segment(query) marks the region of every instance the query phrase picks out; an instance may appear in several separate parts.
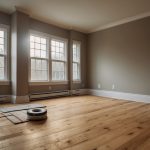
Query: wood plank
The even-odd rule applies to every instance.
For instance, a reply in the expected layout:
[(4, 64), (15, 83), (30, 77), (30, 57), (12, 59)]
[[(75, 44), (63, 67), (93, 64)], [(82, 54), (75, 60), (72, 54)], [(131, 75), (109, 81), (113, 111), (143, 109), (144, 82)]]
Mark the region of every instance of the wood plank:
[(0, 118), (0, 150), (14, 150), (18, 149), (27, 150), (34, 149), (43, 150), (47, 149), (56, 150), (99, 150), (119, 150), (126, 149), (131, 150), (135, 149), (140, 150), (148, 150), (150, 145), (149, 146), (150, 138), (150, 105), (148, 104), (133, 102), (122, 100), (118, 100), (101, 97), (91, 96), (79, 96), (77, 97), (68, 97), (35, 102), (31, 103), (37, 103), (42, 104), (47, 106), (48, 112), (48, 118), (46, 122), (29, 122), (21, 124), (14, 125), (8, 121), (5, 117)]
[(22, 123), (22, 121), (16, 117), (14, 116), (7, 116), (7, 119), (11, 121), (12, 123), (17, 124)]

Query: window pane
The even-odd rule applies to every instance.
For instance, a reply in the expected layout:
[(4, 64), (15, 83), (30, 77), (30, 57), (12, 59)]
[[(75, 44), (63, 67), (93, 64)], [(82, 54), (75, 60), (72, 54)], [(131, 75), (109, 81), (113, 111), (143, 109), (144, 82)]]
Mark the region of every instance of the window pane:
[(47, 80), (47, 71), (43, 71), (41, 72), (42, 74), (42, 78), (43, 80)]
[(35, 47), (36, 49), (40, 49), (40, 44), (36, 43), (35, 42)]
[(66, 56), (64, 42), (63, 42), (56, 40), (52, 40), (51, 43), (51, 58), (55, 60), (59, 60), (64, 61), (66, 60)]
[(46, 60), (42, 60), (42, 70), (48, 70), (47, 61)]
[(2, 56), (0, 56), (0, 68), (4, 68), (4, 57)]
[(48, 80), (48, 61), (46, 60), (35, 59), (31, 59), (31, 80), (39, 81), (38, 80), (43, 81), (46, 80), (44, 81)]
[(0, 57), (0, 80), (4, 79), (4, 57)]
[(48, 57), (48, 52), (46, 42), (46, 38), (42, 38), (35, 36), (31, 35), (33, 36), (30, 36), (30, 55), (31, 57), (44, 58), (48, 58), (47, 55)]
[(59, 81), (63, 80), (61, 81), (65, 80), (65, 63), (63, 62), (54, 62), (53, 60), (52, 65), (52, 80), (61, 80)]
[(33, 42), (34, 42), (34, 36), (30, 36), (30, 41)]
[(0, 80), (4, 80), (4, 68), (0, 68)]
[(46, 51), (43, 51), (42, 49), (41, 54), (41, 58), (46, 58)]
[(33, 57), (35, 56), (35, 50), (34, 49), (30, 49), (30, 56)]
[(80, 44), (73, 44), (73, 62), (80, 62)]
[(42, 70), (42, 61), (40, 60), (36, 60), (36, 70)]
[(41, 50), (46, 50), (46, 45), (41, 44)]
[(36, 43), (40, 43), (40, 37), (35, 37), (35, 41)]
[(59, 42), (56, 41), (56, 47), (59, 47)]
[(4, 45), (0, 45), (0, 54), (4, 54)]
[(35, 57), (41, 57), (40, 52), (40, 50), (35, 50)]
[(31, 50), (33, 48), (35, 48), (34, 45), (33, 41), (32, 43), (31, 41), (30, 46)]
[(7, 44), (6, 40), (8, 39), (5, 39), (5, 31), (1, 30), (0, 31), (0, 56), (1, 54), (0, 59), (0, 80), (8, 79), (6, 77), (5, 71), (7, 67), (5, 61), (7, 60), (4, 60), (8, 58), (5, 56), (7, 53), (6, 49), (7, 51), (7, 45), (5, 44)]
[(74, 42), (73, 45), (73, 80), (80, 80), (80, 43), (76, 42)]
[(0, 38), (0, 44), (4, 44), (4, 38)]
[(31, 59), (31, 70), (35, 70), (35, 59)]
[(64, 48), (64, 43), (61, 42), (60, 45), (61, 48)]
[(64, 49), (62, 48), (60, 48), (60, 53), (64, 53)]
[(0, 31), (0, 37), (4, 38), (4, 31)]
[(46, 39), (45, 38), (41, 38), (41, 43), (46, 45)]
[(53, 46), (55, 46), (55, 41), (53, 39), (51, 42), (52, 47)]

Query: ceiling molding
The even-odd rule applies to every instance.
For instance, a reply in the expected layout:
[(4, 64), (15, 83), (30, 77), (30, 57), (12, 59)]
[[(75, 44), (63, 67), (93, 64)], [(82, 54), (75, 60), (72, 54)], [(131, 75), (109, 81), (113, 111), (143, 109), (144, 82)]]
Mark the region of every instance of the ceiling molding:
[(137, 20), (147, 17), (149, 17), (150, 16), (150, 12), (145, 12), (147, 13), (144, 13), (134, 16), (122, 19), (118, 21), (110, 23), (106, 25), (101, 26), (95, 29), (90, 30), (88, 33), (91, 33), (103, 30), (113, 27), (123, 24), (131, 22)]

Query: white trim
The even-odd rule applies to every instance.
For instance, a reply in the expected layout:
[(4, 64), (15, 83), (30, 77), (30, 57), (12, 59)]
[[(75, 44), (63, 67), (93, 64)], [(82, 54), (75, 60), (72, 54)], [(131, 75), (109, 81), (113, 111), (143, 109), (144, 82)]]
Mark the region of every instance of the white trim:
[(128, 93), (113, 91), (98, 90), (94, 89), (89, 89), (88, 92), (90, 95), (100, 96), (112, 98), (119, 99), (128, 100), (132, 101), (141, 102), (150, 103), (150, 95), (144, 95), (138, 94)]
[(130, 17), (125, 18), (114, 22), (110, 23), (107, 24), (91, 30), (87, 33), (91, 33), (103, 30), (113, 27), (123, 24), (131, 22), (137, 20), (147, 17), (149, 17), (150, 16), (150, 12), (145, 12), (147, 13), (144, 13)]

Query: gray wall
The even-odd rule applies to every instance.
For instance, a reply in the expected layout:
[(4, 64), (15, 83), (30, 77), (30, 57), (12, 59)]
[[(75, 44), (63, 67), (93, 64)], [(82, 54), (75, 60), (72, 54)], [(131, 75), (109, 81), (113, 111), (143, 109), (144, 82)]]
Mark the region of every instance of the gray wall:
[(70, 89), (75, 89), (84, 88), (87, 86), (86, 73), (86, 66), (85, 68), (86, 62), (86, 51), (87, 39), (87, 35), (76, 31), (72, 31), (64, 29), (57, 27), (56, 26), (41, 22), (37, 20), (30, 18), (30, 29), (33, 30), (45, 33), (52, 35), (57, 36), (64, 38), (66, 38), (68, 41), (68, 47), (69, 55), (68, 60), (68, 77), (69, 77), (71, 76), (70, 69), (71, 66), (69, 64), (73, 64), (72, 63), (70, 60), (71, 55), (70, 50), (71, 52), (71, 46), (72, 40), (76, 40), (81, 41), (81, 63), (82, 67), (81, 78), (82, 82), (77, 84), (71, 84), (71, 88), (70, 85), (71, 80), (68, 84), (55, 85), (39, 85), (37, 86), (33, 85), (29, 85), (29, 89), (30, 93), (39, 92), (45, 92), (50, 91), (49, 88), (49, 86), (51, 86), (52, 90), (51, 88), (52, 91), (59, 90), (66, 90), (72, 88)]
[(23, 13), (19, 12), (16, 12), (12, 14), (11, 21), (11, 63), (11, 76), (12, 90), (12, 94), (16, 96), (23, 96), (28, 95), (28, 65), (29, 47), (29, 16)]
[(87, 60), (88, 66), (87, 70), (88, 74), (88, 87), (90, 88), (97, 89), (100, 82), (101, 86), (101, 90), (112, 90), (112, 85), (115, 84), (115, 91), (119, 91), (126, 92), (144, 94), (150, 94), (150, 17), (139, 20), (121, 25), (108, 29), (90, 34), (88, 36), (88, 53), (87, 51), (88, 56)]
[(9, 25), (10, 27), (11, 21), (11, 16), (7, 14), (0, 11), (0, 24), (1, 24)]
[[(67, 84), (63, 85), (50, 85), (52, 88), (52, 90), (56, 90), (75, 89), (82, 88), (86, 87), (87, 83), (86, 78), (86, 66), (85, 68), (86, 60), (86, 48), (87, 36), (84, 34), (76, 31), (72, 31), (57, 27), (58, 26), (51, 25), (31, 18), (27, 15), (18, 11), (10, 15), (3, 13), (0, 12), (0, 24), (2, 24), (9, 25), (11, 29), (11, 51), (11, 66), (9, 66), (11, 74), (11, 84), (9, 85), (0, 85), (0, 95), (9, 94), (11, 94), (19, 96), (23, 96), (29, 93), (38, 92), (45, 92), (50, 91), (49, 89), (49, 85), (29, 85), (28, 80), (28, 76), (29, 72), (28, 67), (29, 49), (29, 34), (28, 34), (30, 29), (33, 30), (46, 33), (52, 35), (57, 36), (68, 39), (68, 50), (70, 55), (72, 39), (73, 40), (78, 40), (82, 42), (81, 52), (82, 62), (81, 61), (82, 67), (81, 78), (82, 82), (79, 84), (71, 84), (70, 85), (71, 81)], [(73, 64), (70, 60), (70, 56), (69, 54), (68, 59), (69, 64)], [(70, 65), (69, 67), (68, 74), (69, 78), (71, 76), (70, 71)], [(72, 87), (69, 86), (71, 85)]]

